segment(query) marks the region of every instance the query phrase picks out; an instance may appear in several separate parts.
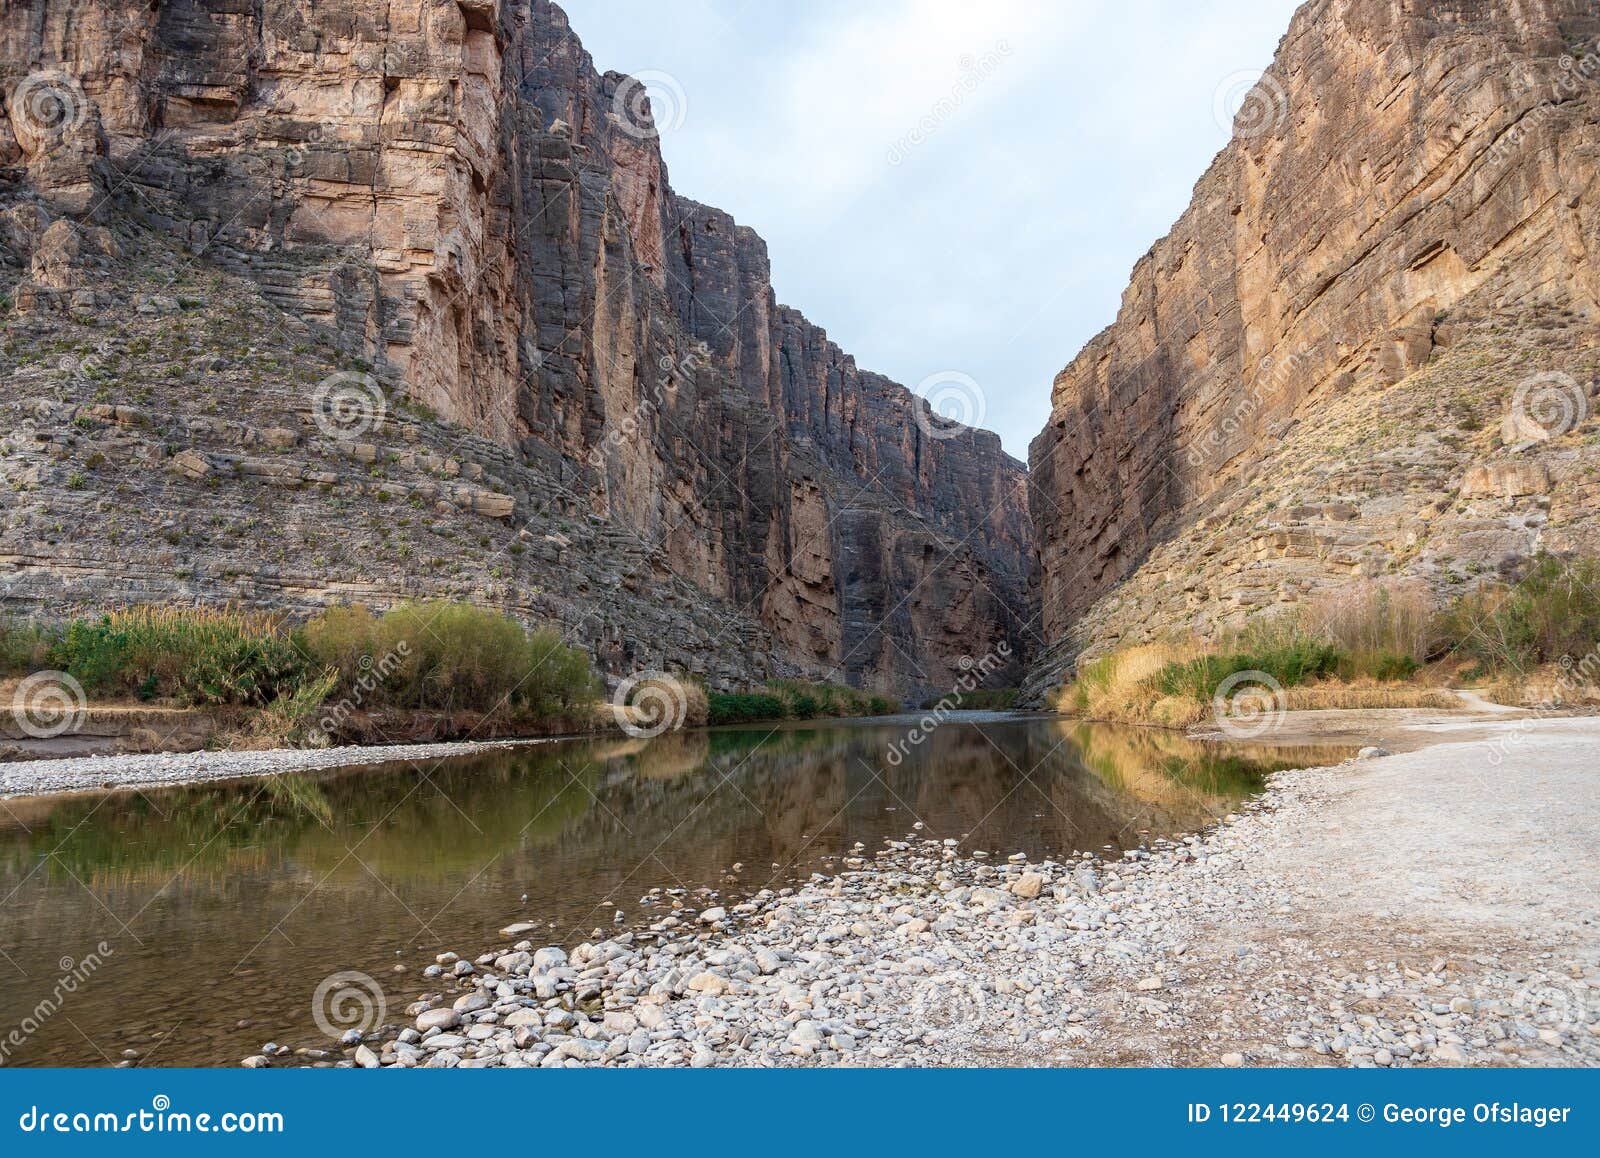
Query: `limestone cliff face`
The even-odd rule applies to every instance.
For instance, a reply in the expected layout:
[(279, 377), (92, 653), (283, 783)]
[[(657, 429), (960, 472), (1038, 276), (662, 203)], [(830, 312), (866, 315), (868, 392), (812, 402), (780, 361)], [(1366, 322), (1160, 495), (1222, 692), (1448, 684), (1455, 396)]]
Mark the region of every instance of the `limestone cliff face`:
[[(1299, 9), (1265, 77), (1241, 110), (1232, 140), (1197, 184), (1189, 209), (1137, 264), (1117, 318), (1055, 378), (1050, 424), (1031, 445), (1031, 507), (1040, 538), (1044, 627), (1061, 660), (1079, 651), (1175, 630), (1211, 634), (1254, 609), (1295, 601), (1349, 575), (1399, 575), (1449, 595), (1465, 561), (1475, 570), (1509, 566), (1557, 528), (1550, 494), (1521, 493), (1522, 508), (1487, 509), (1464, 475), (1489, 460), (1547, 459), (1559, 512), (1589, 483), (1586, 420), (1600, 280), (1600, 192), (1594, 187), (1600, 153), (1600, 12), (1585, 0), (1315, 0)], [(1535, 439), (1488, 438), (1517, 403), (1519, 381), (1539, 370), (1566, 376), (1533, 387), (1574, 421), (1549, 421)]]
[[(410, 402), (512, 452), (530, 481), (512, 517), (589, 517), (639, 539), (669, 572), (769, 634), (785, 668), (909, 692), (950, 686), (964, 657), (1005, 645), (1020, 656), (1030, 613), (1032, 548), (1022, 469), (987, 431), (932, 439), (914, 419), (918, 400), (893, 382), (862, 371), (802, 315), (775, 302), (763, 241), (724, 213), (678, 196), (670, 187), (648, 101), (633, 78), (597, 72), (560, 9), (542, 0), (262, 0), (253, 4), (179, 0), (136, 6), (100, 0), (0, 0), (8, 115), (0, 125), (0, 159), (12, 181), (7, 202), (75, 223), (74, 239), (136, 227), (185, 248), (196, 262), (251, 281), (273, 305), (400, 384)], [(70, 308), (72, 277), (51, 286), (46, 269), (30, 268), (16, 290), (17, 307), (37, 317)], [(31, 234), (15, 247), (18, 263), (39, 267)]]

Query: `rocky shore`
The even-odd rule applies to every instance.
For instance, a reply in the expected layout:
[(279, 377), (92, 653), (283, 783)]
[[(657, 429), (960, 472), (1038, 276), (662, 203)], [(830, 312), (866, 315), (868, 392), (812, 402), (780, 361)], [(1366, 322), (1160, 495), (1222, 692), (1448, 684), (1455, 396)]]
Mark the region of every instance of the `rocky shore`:
[(509, 747), (552, 742), (542, 739), (339, 747), (323, 749), (277, 749), (258, 751), (214, 751), (98, 756), (0, 763), (0, 799), (64, 792), (176, 785), (395, 762), (429, 761), (476, 754)]
[[(1505, 724), (1486, 739), (1275, 776), (1267, 793), (1208, 833), (1129, 852), (1123, 859), (1029, 862), (911, 833), (879, 850), (856, 849), (839, 874), (727, 904), (656, 888), (642, 900), (664, 912), (648, 927), (566, 949), (530, 941), (531, 925), (502, 928), (499, 946), (465, 959), (446, 952), (427, 971), (433, 988), (405, 1011), (410, 1023), (347, 1038), (344, 1065), (420, 1067), (1193, 1064), (1198, 1065), (1579, 1065), (1600, 1063), (1600, 934), (1596, 928), (1592, 829), (1600, 788), (1589, 754), (1600, 730), (1592, 719)], [(283, 1047), (271, 1047), (245, 1065), (304, 1064)]]

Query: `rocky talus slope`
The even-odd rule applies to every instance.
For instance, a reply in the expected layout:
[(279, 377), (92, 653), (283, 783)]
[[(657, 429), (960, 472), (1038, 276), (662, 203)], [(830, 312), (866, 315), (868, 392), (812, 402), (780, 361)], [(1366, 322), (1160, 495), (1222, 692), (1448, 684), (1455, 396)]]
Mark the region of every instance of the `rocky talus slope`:
[(1487, 575), (1513, 572), (1533, 551), (1600, 548), (1600, 452), (1594, 420), (1597, 356), (1600, 112), (1600, 12), (1584, 0), (1460, 3), (1316, 0), (1301, 7), (1264, 78), (1241, 108), (1233, 139), (1198, 183), (1189, 209), (1136, 266), (1117, 318), (1055, 380), (1050, 424), (1031, 446), (1030, 502), (1040, 538), (1044, 632), (1053, 644), (1031, 680), (1036, 695), (1058, 680), (1078, 656), (1166, 635), (1214, 637), (1259, 611), (1302, 603), (1355, 578), (1420, 587), (1441, 602)]
[(13, 490), (0, 539), (0, 594), (16, 606), (91, 607), (137, 599), (246, 599), (296, 608), (439, 593), (476, 599), (567, 627), (613, 672), (674, 665), (732, 684), (779, 673), (824, 676), (908, 694), (951, 685), (963, 656), (1025, 647), (1033, 551), (1021, 470), (990, 433), (919, 422), (923, 404), (898, 384), (865, 372), (802, 315), (775, 302), (764, 244), (754, 232), (670, 189), (650, 102), (635, 79), (596, 71), (560, 9), (541, 0), (401, 0), (385, 5), (279, 0), (254, 5), (1, 2), (0, 287), (8, 297), (0, 399), (12, 431), (0, 473)]

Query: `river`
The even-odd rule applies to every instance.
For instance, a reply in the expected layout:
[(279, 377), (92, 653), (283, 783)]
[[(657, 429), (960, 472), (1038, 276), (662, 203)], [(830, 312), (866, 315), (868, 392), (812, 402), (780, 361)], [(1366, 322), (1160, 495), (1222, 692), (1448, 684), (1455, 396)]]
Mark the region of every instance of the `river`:
[(352, 970), (371, 977), (393, 1023), (426, 984), (420, 973), (444, 949), (470, 957), (498, 942), (498, 928), (521, 920), (541, 926), (533, 941), (566, 945), (659, 921), (676, 902), (694, 910), (835, 869), (859, 841), (865, 854), (912, 833), (961, 841), (962, 851), (1064, 858), (1079, 851), (1104, 855), (1206, 826), (1258, 790), (1270, 770), (1340, 760), (1343, 750), (1227, 746), (1191, 741), (1173, 733), (1037, 717), (959, 712), (913, 744), (910, 717), (681, 732), (650, 740), (582, 739), (460, 758), (187, 787), (0, 801), (0, 1050), (6, 1065), (114, 1064), (128, 1056), (142, 1065), (233, 1065), (268, 1042), (338, 1051), (317, 1025), (314, 994), (325, 977)]

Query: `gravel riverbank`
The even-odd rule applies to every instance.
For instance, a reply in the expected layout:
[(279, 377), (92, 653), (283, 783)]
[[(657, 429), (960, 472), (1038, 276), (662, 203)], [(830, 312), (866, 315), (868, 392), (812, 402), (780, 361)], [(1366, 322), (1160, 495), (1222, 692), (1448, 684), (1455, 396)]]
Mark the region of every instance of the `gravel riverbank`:
[[(1600, 813), (1599, 722), (1591, 720), (1518, 721), (1479, 728), (1476, 739), (1328, 768), (1277, 774), (1266, 794), (1209, 833), (1132, 852), (1116, 863), (983, 858), (915, 831), (879, 850), (860, 849), (839, 874), (728, 905), (654, 889), (664, 915), (647, 930), (583, 944), (570, 953), (523, 939), (532, 927), (502, 929), (499, 946), (462, 961), (447, 953), (429, 970), (432, 990), (405, 1011), (408, 1022), (348, 1043), (344, 1064), (450, 1067), (1116, 1064), (1281, 1065), (1600, 1064), (1600, 851), (1592, 835)], [(287, 1051), (246, 1065), (305, 1064)]]
[(416, 762), (472, 755), (504, 748), (552, 742), (542, 739), (344, 747), (321, 749), (278, 749), (259, 751), (213, 751), (84, 757), (0, 763), (0, 799), (64, 792), (177, 785), (403, 761)]

